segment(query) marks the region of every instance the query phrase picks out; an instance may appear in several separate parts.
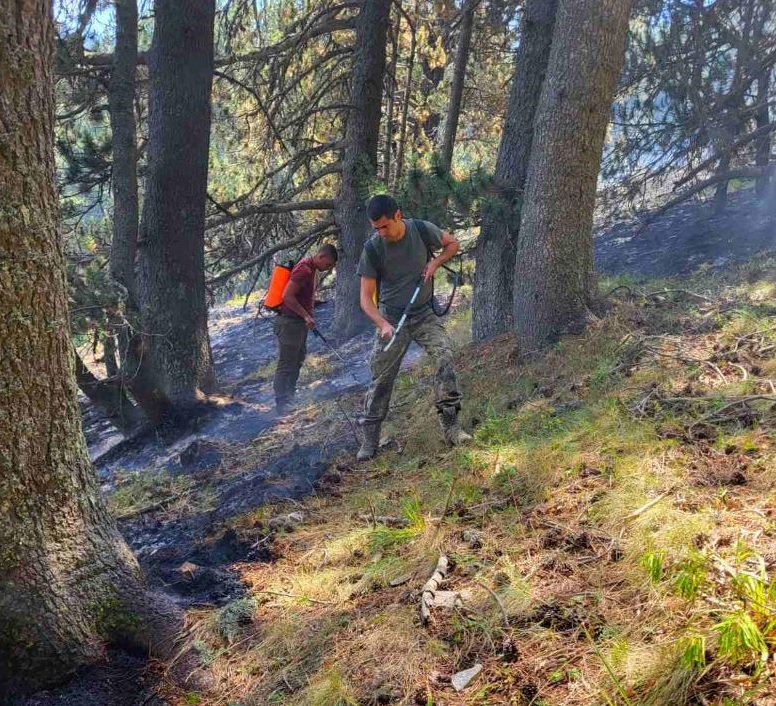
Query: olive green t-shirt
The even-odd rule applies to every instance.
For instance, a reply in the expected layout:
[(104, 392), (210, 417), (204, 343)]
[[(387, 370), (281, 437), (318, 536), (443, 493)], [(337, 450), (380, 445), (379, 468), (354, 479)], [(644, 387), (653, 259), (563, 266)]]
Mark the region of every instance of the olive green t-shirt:
[[(389, 242), (377, 234), (373, 235), (369, 242), (373, 243), (379, 265), (379, 270), (375, 268), (365, 246), (361, 255), (357, 272), (361, 276), (379, 279), (379, 302), (382, 309), (402, 311), (408, 303), (429, 258), (429, 251), (437, 251), (442, 249), (442, 231), (433, 223), (422, 221), (419, 229), (416, 219), (403, 219), (406, 227), (404, 237), (396, 242)], [(417, 313), (427, 306), (432, 292), (432, 283), (429, 279), (424, 285), (410, 313)]]

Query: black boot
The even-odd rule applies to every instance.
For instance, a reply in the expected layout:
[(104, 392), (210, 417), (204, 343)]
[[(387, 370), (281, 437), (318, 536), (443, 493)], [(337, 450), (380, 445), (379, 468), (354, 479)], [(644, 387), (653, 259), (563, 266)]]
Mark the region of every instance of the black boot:
[(381, 427), (380, 423), (371, 423), (362, 425), (363, 441), (357, 453), (356, 458), (357, 461), (364, 461), (370, 459), (375, 456), (379, 445), (380, 437), (380, 431)]
[(454, 407), (444, 407), (439, 415), (440, 425), (442, 429), (445, 441), (451, 446), (456, 446), (471, 441), (472, 437), (462, 429), (458, 421), (458, 410)]

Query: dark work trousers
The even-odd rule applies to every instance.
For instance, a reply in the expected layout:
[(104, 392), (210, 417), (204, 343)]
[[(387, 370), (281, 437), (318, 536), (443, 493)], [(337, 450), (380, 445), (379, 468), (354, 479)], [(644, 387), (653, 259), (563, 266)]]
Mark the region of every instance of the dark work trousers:
[(278, 358), (274, 381), (274, 390), (277, 404), (281, 406), (290, 403), (293, 399), (300, 370), (306, 355), (307, 326), (302, 319), (285, 316), (281, 314), (276, 317), (274, 331), (278, 341)]

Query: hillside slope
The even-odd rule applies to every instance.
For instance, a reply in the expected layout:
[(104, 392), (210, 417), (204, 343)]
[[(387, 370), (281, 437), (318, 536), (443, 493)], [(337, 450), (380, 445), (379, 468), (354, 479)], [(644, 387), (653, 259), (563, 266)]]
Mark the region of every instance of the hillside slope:
[[(475, 429), (475, 441), (466, 449), (446, 450), (436, 429), (429, 388), (431, 372), (423, 363), (400, 380), (383, 453), (371, 464), (353, 468), (345, 456), (324, 475), (315, 495), (304, 501), (263, 507), (229, 519), (227, 533), (246, 546), (262, 547), (264, 561), (236, 561), (232, 567), (248, 587), (246, 594), (220, 608), (191, 607), (191, 639), (213, 684), (209, 694), (168, 691), (175, 704), (543, 704), (774, 704), (772, 651), (776, 645), (776, 511), (774, 451), (776, 355), (776, 264), (766, 260), (717, 278), (706, 274), (681, 282), (660, 282), (641, 289), (623, 281), (605, 283), (607, 314), (583, 336), (565, 339), (538, 362), (517, 361), (508, 340), (461, 348), (458, 360), (466, 396), (466, 422)], [(421, 590), (443, 555), (451, 566), (441, 588), (450, 606), (432, 607), (427, 626), (420, 619)], [(483, 669), (460, 694), (452, 687), (451, 675), (479, 664)], [(468, 324), (463, 312), (455, 322), (462, 340)], [(306, 413), (336, 416), (333, 404)]]

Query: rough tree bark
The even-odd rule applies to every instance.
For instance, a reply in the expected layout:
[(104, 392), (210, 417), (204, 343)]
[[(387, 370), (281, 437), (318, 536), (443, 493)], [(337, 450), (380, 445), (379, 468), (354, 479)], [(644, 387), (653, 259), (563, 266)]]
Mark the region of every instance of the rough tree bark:
[(351, 337), (363, 328), (367, 321), (359, 306), (359, 279), (356, 274), (357, 264), (370, 229), (365, 207), (365, 200), (369, 194), (369, 186), (376, 176), (383, 79), (386, 60), (386, 40), (391, 2), (387, 0), (365, 0), (356, 21), (356, 47), (353, 60), (353, 76), (350, 93), (351, 110), (346, 129), (346, 144), (343, 156), (342, 183), (334, 216), (340, 231), (341, 256), (338, 262), (335, 295), (336, 306), (333, 326), (339, 338)]
[(494, 176), (495, 195), (483, 205), (481, 231), (477, 245), (473, 300), (472, 333), (474, 341), (481, 341), (506, 332), (512, 329), (513, 289), (515, 253), (520, 221), (520, 206), (533, 139), (534, 118), (546, 72), (557, 9), (557, 0), (528, 0), (523, 11), (520, 44), (515, 57), (515, 69)]
[[(422, 130), (427, 141), (433, 145), (438, 143), (438, 130), (442, 120), (442, 115), (435, 105), (431, 104), (428, 99), (437, 89), (444, 79), (446, 63), (442, 65), (438, 64), (436, 55), (432, 60), (428, 52), (420, 51), (420, 65), (421, 73), (420, 92), (423, 102), (422, 106), (425, 116), (416, 123), (416, 131)], [(441, 13), (435, 11), (426, 23), (427, 35), (425, 47), (432, 50), (430, 54), (435, 55), (437, 46), (441, 45), (447, 61), (447, 53), (449, 48), (450, 28), (449, 20), (445, 20)], [(450, 3), (446, 2), (435, 5), (435, 10), (440, 9), (449, 18), (444, 5)], [(416, 141), (421, 136), (417, 134)]]
[(445, 173), (449, 172), (451, 167), (455, 142), (462, 105), (463, 91), (470, 51), (475, 11), (477, 2), (470, 0), (463, 12), (459, 34), (456, 56), (454, 64), (447, 112), (445, 120), (440, 150), (440, 167)]
[(155, 26), (153, 42), (148, 58), (150, 83), (149, 98), (149, 161), (140, 232), (138, 293), (142, 309), (142, 356), (149, 361), (159, 395), (169, 400), (179, 413), (199, 400), (200, 392), (213, 390), (214, 382), (208, 338), (204, 264), (204, 234), (210, 124), (211, 116), (210, 102), (213, 68), (214, 0), (159, 0), (155, 6)]
[(592, 235), (593, 212), (603, 143), (616, 81), (623, 59), (631, 2), (627, 0), (560, 0), (547, 71), (534, 122), (533, 144), (527, 173), (515, 267), (514, 327), (520, 348), (526, 353), (543, 347), (563, 332), (564, 328), (584, 320), (589, 311), (594, 285)]
[(0, 338), (3, 342), (0, 354), (0, 703), (12, 695), (56, 682), (79, 666), (102, 656), (105, 640), (122, 638), (169, 656), (180, 621), (177, 610), (146, 592), (136, 561), (119, 534), (104, 505), (89, 462), (80, 425), (68, 324), (67, 289), (61, 240), (57, 227), (58, 206), (54, 180), (53, 27), (49, 0), (29, 0), (23, 3), (0, 3)]

